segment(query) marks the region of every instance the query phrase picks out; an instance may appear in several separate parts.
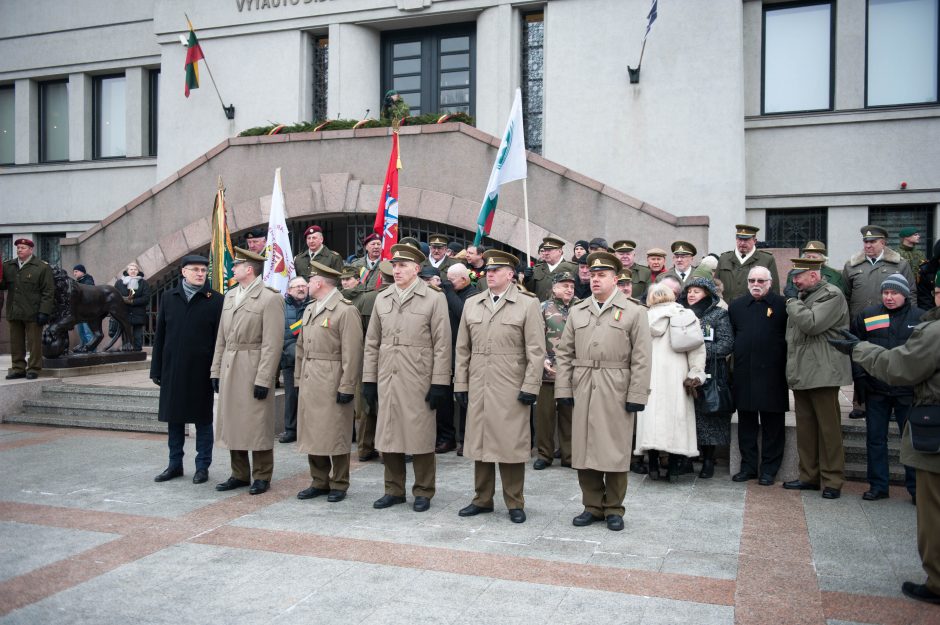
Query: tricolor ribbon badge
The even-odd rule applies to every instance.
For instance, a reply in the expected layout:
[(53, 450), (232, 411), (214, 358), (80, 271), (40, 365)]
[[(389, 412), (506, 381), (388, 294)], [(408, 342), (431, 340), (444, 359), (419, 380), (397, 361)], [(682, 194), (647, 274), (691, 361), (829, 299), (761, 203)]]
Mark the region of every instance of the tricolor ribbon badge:
[(303, 320), (298, 320), (289, 326), (292, 333), (292, 335), (296, 336), (300, 333)]
[(329, 328), (330, 326), (330, 320), (331, 319), (327, 318), (319, 325), (324, 328)]
[(622, 311), (618, 308), (614, 313), (614, 320), (618, 321), (620, 320), (622, 315)]

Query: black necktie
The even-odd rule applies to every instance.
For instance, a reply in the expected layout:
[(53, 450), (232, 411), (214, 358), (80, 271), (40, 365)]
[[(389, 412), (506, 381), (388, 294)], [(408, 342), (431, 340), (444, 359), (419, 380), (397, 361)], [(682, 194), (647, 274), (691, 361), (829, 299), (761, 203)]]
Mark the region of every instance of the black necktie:
[(500, 297), (499, 295), (495, 295), (497, 296), (493, 296), (493, 301), (494, 305), (497, 303)]

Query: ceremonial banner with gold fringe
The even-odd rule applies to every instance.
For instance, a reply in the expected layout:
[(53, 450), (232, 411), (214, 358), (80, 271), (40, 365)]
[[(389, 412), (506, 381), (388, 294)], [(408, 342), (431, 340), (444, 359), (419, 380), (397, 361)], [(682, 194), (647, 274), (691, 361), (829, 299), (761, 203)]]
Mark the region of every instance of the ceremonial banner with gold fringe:
[(221, 177), (219, 177), (212, 218), (212, 237), (210, 247), (209, 279), (211, 288), (223, 294), (236, 283), (233, 274), (233, 265), (234, 255), (229, 231), (226, 220), (224, 194)]

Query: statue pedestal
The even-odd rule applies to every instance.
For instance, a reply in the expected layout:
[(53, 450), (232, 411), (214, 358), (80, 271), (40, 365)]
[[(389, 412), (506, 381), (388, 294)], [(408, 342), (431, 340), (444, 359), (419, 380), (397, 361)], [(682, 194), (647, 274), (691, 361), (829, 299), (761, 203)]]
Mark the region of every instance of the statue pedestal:
[(89, 367), (103, 365), (111, 365), (121, 363), (142, 362), (147, 360), (147, 351), (135, 351), (95, 352), (80, 354), (68, 354), (54, 358), (43, 357), (43, 370), (56, 369), (70, 369), (80, 367)]

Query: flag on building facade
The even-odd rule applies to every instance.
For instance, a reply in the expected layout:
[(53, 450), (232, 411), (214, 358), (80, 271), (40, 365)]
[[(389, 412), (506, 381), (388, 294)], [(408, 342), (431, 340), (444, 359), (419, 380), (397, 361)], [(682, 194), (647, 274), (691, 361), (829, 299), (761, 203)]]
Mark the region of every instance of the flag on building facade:
[(402, 167), (399, 150), (399, 137), (397, 132), (392, 133), (392, 148), (383, 188), (380, 198), (374, 225), (374, 230), (382, 239), (382, 247), (381, 260), (389, 260), (392, 256), (391, 247), (398, 242), (398, 230), (399, 212), (398, 208), (399, 186), (399, 171)]
[(658, 0), (652, 0), (650, 10), (648, 14), (648, 23), (645, 34), (644, 41), (650, 32), (653, 22), (657, 19)]
[(226, 220), (224, 197), (224, 189), (220, 178), (214, 205), (212, 219), (212, 235), (210, 249), (209, 279), (211, 288), (223, 294), (236, 283), (233, 276), (233, 262), (234, 258), (230, 235)]
[(281, 182), (280, 167), (275, 172), (265, 252), (266, 258), (262, 275), (262, 280), (266, 285), (279, 290), (282, 295), (286, 295), (289, 282), (296, 275), (293, 258), (285, 216), (285, 202)]
[(203, 59), (204, 57), (201, 47), (198, 41), (191, 22), (188, 22), (189, 28), (189, 34), (187, 44), (187, 49), (185, 63), (185, 81), (184, 94), (188, 99), (191, 89), (199, 88), (199, 78), (198, 61)]
[(491, 172), (478, 218), (474, 246), (479, 245), (483, 237), (490, 234), (498, 201), (499, 187), (505, 183), (527, 178), (527, 170), (521, 100), (521, 90), (517, 88), (510, 116)]

